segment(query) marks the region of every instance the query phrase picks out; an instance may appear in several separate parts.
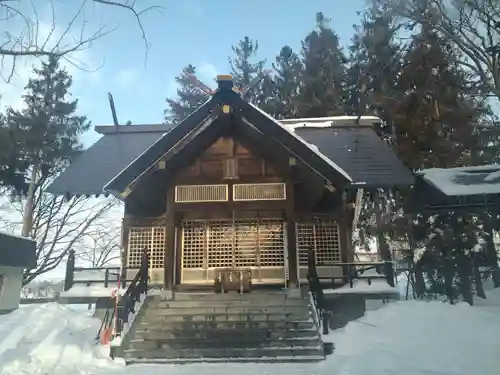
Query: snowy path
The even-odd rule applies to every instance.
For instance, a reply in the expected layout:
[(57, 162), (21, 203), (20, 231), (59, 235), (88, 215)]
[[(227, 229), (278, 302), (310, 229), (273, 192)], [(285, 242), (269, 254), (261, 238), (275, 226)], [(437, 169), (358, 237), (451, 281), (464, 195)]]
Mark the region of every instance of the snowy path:
[(95, 336), (100, 322), (56, 304), (26, 306), (11, 314), (0, 317), (0, 375), (28, 374), (33, 375), (208, 375), (222, 375), (232, 373), (243, 375), (307, 374), (318, 375), (467, 375), (475, 374), (494, 375), (500, 374), (500, 290), (490, 291), (488, 300), (478, 302), (478, 306), (471, 307), (464, 304), (453, 306), (440, 302), (402, 301), (369, 312), (362, 318), (349, 324), (345, 329), (334, 331), (328, 339), (335, 342), (336, 351), (325, 362), (309, 364), (204, 364), (160, 366), (124, 366), (121, 361), (110, 361), (103, 349), (95, 345)]
[(53, 303), (48, 304), (25, 306), (11, 314), (0, 316), (0, 349), (0, 374), (45, 374), (74, 372), (75, 365), (79, 363), (91, 365), (98, 365), (107, 366), (109, 362), (106, 351), (94, 345), (94, 339), (99, 326), (99, 322), (75, 312), (66, 307)]

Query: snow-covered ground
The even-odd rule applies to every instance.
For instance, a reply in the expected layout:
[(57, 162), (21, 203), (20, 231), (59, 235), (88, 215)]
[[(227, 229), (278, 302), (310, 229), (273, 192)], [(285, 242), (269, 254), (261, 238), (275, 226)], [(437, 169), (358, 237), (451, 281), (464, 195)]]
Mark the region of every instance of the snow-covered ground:
[(110, 360), (105, 349), (94, 344), (99, 321), (89, 317), (86, 310), (77, 311), (69, 307), (52, 304), (24, 306), (9, 315), (0, 316), (0, 374), (59, 375), (157, 375), (161, 374), (178, 375), (214, 375), (234, 373), (246, 375), (273, 375), (278, 373), (323, 375), (404, 375), (496, 375), (500, 373), (500, 290), (491, 290), (488, 300), (479, 302), (473, 307), (463, 304), (453, 306), (442, 302), (402, 301), (387, 304), (376, 310), (368, 311), (364, 317), (347, 325), (344, 329), (334, 331), (324, 340), (335, 342), (336, 351), (323, 362), (308, 364), (203, 364), (168, 366), (124, 366), (123, 362)]

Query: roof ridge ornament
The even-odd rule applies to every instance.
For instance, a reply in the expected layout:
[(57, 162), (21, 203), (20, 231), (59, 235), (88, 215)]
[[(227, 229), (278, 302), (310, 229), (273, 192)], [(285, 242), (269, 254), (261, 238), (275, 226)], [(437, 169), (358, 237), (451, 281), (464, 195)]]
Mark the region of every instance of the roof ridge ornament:
[(234, 86), (234, 80), (233, 75), (229, 74), (220, 74), (216, 76), (216, 81), (219, 87), (215, 90), (211, 88), (207, 85), (201, 81), (193, 74), (189, 74), (187, 77), (188, 81), (203, 92), (208, 95), (214, 95), (217, 91), (226, 90), (230, 90), (240, 95), (244, 98), (247, 93), (256, 86), (264, 79), (272, 73), (272, 69), (265, 69), (250, 81), (245, 87), (241, 88)]

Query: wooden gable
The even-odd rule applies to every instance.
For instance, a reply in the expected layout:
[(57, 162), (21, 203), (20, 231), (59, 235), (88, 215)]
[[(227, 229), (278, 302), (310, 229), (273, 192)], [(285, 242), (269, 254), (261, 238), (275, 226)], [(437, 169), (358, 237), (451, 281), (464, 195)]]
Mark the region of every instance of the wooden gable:
[(249, 182), (268, 181), (275, 181), (285, 179), (284, 172), (279, 173), (278, 168), (269, 161), (251, 151), (249, 146), (243, 145), (237, 138), (232, 136), (218, 138), (212, 145), (205, 150), (189, 164), (189, 166), (178, 173), (174, 180), (176, 184), (201, 183), (220, 182), (228, 180), (233, 180)]

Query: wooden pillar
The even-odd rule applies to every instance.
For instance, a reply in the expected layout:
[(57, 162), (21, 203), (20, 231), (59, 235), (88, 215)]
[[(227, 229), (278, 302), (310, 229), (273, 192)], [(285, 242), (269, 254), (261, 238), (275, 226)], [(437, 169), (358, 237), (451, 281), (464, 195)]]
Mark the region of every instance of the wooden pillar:
[(164, 288), (170, 290), (174, 289), (175, 284), (174, 280), (175, 272), (175, 229), (174, 190), (174, 186), (168, 188), (167, 195), (167, 204), (165, 218), (166, 239), (165, 246), (164, 273)]
[(344, 217), (339, 220), (339, 238), (341, 254), (341, 259), (342, 263), (350, 263), (354, 262), (354, 253), (352, 245), (350, 232), (352, 228), (347, 218)]
[(122, 221), (122, 231), (120, 251), (120, 257), (121, 269), (120, 278), (123, 286), (127, 285), (126, 284), (127, 276), (127, 268), (128, 246), (128, 242), (130, 223), (130, 219), (125, 215)]
[(174, 264), (175, 269), (174, 278), (174, 286), (180, 284), (181, 280), (181, 254), (182, 230), (181, 221), (182, 217), (180, 212), (176, 211), (174, 215), (174, 233), (175, 237), (174, 244), (175, 266)]
[(297, 249), (296, 238), (295, 201), (293, 181), (286, 181), (286, 227), (287, 245), (289, 278), (288, 283), (290, 287), (294, 287), (298, 286), (298, 278)]
[(337, 219), (340, 253), (341, 257), (343, 282), (350, 281), (352, 276), (352, 267), (344, 263), (354, 263), (354, 251), (352, 245), (352, 226), (354, 214), (354, 208), (349, 201), (350, 196), (347, 192), (343, 192), (341, 200), (341, 210), (339, 210), (341, 216)]
[(386, 277), (388, 282), (390, 286), (395, 287), (395, 275), (394, 268), (392, 262), (392, 254), (388, 244), (386, 240), (384, 227), (383, 220), (383, 209), (385, 200), (380, 190), (375, 192), (376, 212), (375, 211), (376, 218), (377, 236), (378, 248), (378, 252), (380, 257), (382, 261), (386, 262), (384, 268)]
[(346, 195), (343, 195), (342, 203), (343, 207), (342, 213), (343, 211), (342, 217), (339, 224), (339, 237), (341, 252), (342, 263), (350, 263), (354, 262), (354, 250), (352, 244), (352, 237), (353, 225), (354, 213), (355, 209), (353, 204), (348, 200)]

